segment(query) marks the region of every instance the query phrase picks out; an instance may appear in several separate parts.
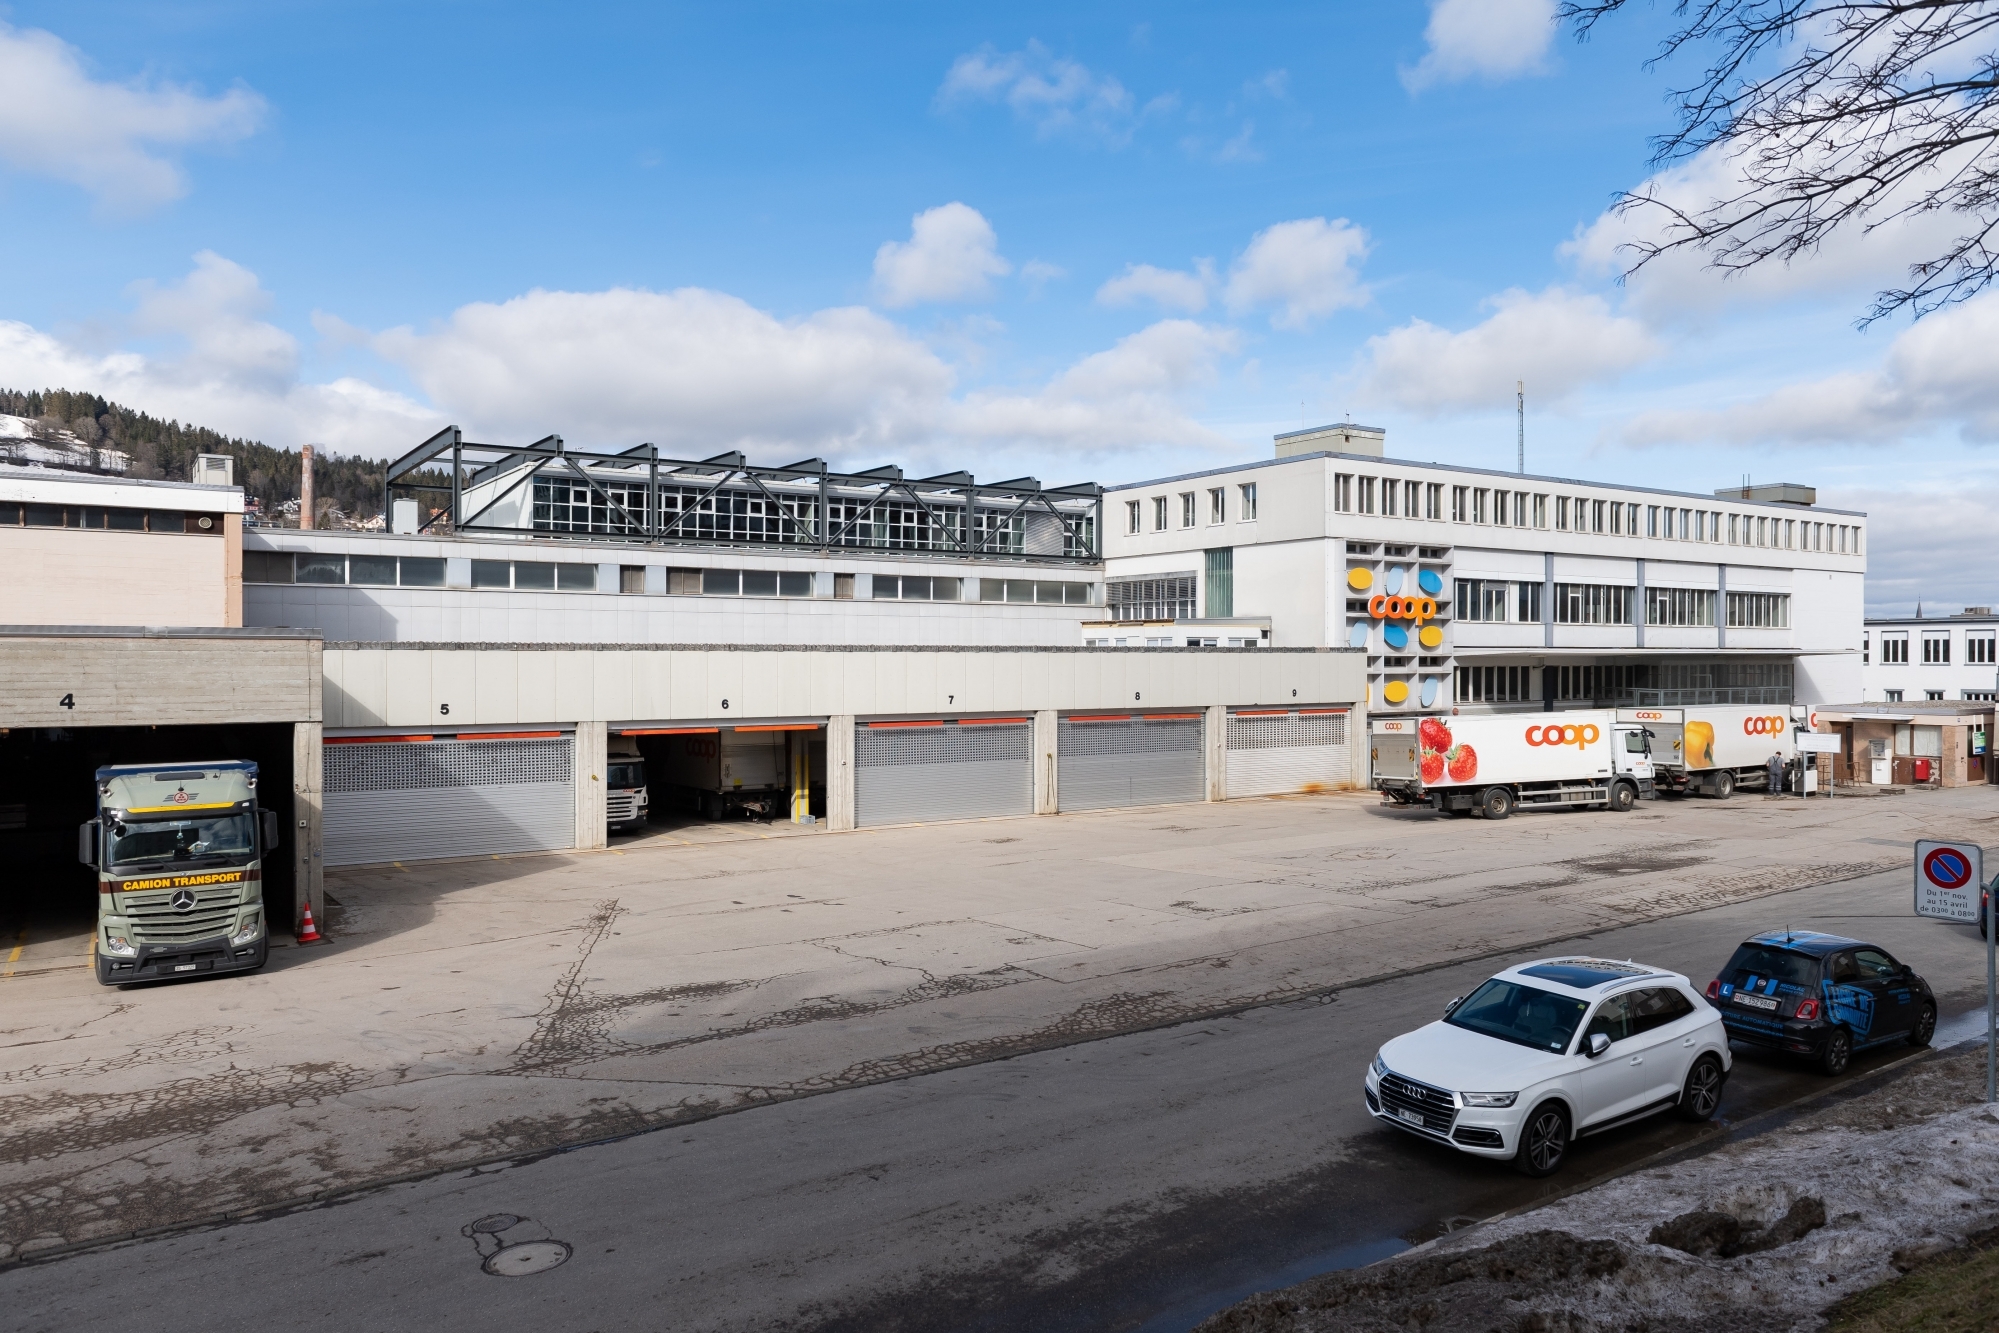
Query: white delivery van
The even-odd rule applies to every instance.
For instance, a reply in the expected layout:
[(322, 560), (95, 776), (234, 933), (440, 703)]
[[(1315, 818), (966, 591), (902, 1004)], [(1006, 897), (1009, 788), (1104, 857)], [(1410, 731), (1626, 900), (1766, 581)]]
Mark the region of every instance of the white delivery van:
[(1796, 757), (1795, 731), (1800, 724), (1793, 719), (1791, 705), (1714, 706), (1623, 708), (1617, 714), (1620, 725), (1639, 725), (1649, 731), (1659, 790), (1676, 795), (1695, 794), (1726, 800), (1737, 787), (1768, 790), (1768, 762), (1774, 751), (1788, 767)]
[(1620, 724), (1612, 710), (1375, 719), (1370, 728), (1372, 783), (1388, 801), (1400, 806), (1423, 805), (1461, 817), (1479, 813), (1490, 819), (1505, 819), (1517, 807), (1582, 807), (1628, 811), (1641, 798), (1653, 795), (1653, 767), (1643, 726)]

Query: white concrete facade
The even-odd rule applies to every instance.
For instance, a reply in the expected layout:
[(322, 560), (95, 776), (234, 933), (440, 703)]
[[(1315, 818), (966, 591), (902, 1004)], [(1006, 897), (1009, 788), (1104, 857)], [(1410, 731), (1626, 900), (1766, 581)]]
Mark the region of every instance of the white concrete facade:
[[(1101, 571), (1095, 566), (834, 552), (828, 555), (712, 546), (666, 548), (575, 540), (393, 536), (349, 532), (254, 529), (245, 536), (244, 615), (248, 624), (319, 629), (329, 641), (379, 643), (638, 643), (800, 645), (1075, 646), (1082, 621), (1101, 617)], [(750, 571), (789, 576), (797, 591), (783, 595), (702, 593), (698, 577), (673, 579), (673, 572)], [(479, 569), (513, 562), (557, 566), (562, 587), (539, 590), (474, 586)], [(362, 582), (357, 561), (418, 561), (441, 587)], [(312, 571), (322, 577), (340, 570), (340, 582), (299, 583), (307, 568), (286, 558), (317, 557)], [(929, 596), (903, 597), (912, 580)]]
[(1999, 618), (1988, 608), (1968, 608), (1964, 613), (1945, 617), (1918, 617), (1866, 620), (1862, 635), (1861, 701), (1866, 702), (1914, 703), (1970, 700), (1990, 703), (1999, 697)]
[[(1858, 690), (1866, 556), (1865, 515), (1812, 505), (1624, 486), (1422, 463), (1358, 453), (1316, 453), (1108, 488), (1105, 497), (1106, 602), (1113, 610), (1138, 594), (1187, 598), (1186, 615), (1269, 618), (1272, 646), (1338, 645), (1366, 648), (1372, 708), (1533, 708), (1590, 702), (1819, 702), (1853, 697)], [(1383, 615), (1387, 594), (1418, 594), (1425, 574), (1433, 585), (1435, 643), (1424, 643), (1413, 623)]]

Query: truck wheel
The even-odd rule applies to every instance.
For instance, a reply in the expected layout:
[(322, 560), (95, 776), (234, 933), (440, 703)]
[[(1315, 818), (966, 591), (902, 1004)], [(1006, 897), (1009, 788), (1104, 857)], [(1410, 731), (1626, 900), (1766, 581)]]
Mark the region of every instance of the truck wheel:
[(1609, 809), (1618, 812), (1628, 812), (1633, 809), (1637, 801), (1637, 791), (1629, 784), (1620, 782), (1613, 784), (1609, 797)]
[(1514, 801), (1511, 792), (1503, 787), (1489, 787), (1483, 792), (1480, 799), (1480, 806), (1486, 818), (1490, 820), (1502, 820), (1508, 818), (1513, 811)]
[(1716, 774), (1711, 791), (1712, 799), (1727, 800), (1732, 796), (1735, 786), (1735, 775), (1731, 772), (1724, 770)]

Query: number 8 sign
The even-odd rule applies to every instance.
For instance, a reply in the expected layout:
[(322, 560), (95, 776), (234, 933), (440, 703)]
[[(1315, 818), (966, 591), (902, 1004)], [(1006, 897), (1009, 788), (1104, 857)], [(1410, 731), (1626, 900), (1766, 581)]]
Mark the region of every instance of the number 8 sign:
[(1959, 922), (1975, 922), (1978, 917), (1978, 896), (1982, 883), (1982, 849), (1979, 845), (1919, 840), (1915, 845), (1915, 884), (1914, 907), (1917, 915)]

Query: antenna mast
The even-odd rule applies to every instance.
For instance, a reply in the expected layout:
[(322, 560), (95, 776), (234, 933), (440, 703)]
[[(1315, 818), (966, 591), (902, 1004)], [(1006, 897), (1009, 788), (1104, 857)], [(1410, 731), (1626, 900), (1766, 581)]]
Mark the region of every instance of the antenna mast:
[(1516, 380), (1517, 429), (1516, 434), (1517, 456), (1517, 472), (1524, 476), (1524, 381)]

